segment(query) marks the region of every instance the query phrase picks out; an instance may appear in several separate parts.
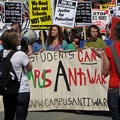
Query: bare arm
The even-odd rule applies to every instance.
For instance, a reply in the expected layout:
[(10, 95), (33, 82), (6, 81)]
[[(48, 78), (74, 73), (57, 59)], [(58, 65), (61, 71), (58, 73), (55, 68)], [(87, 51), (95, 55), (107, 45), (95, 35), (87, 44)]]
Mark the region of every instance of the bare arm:
[(105, 52), (102, 52), (102, 73), (106, 78), (108, 76), (110, 67), (110, 63), (107, 57)]
[(29, 55), (33, 53), (32, 46), (30, 45), (28, 45), (28, 53), (27, 54)]
[(33, 66), (31, 60), (30, 62), (30, 59), (28, 63), (25, 67), (28, 72), (31, 71), (32, 71)]
[(101, 50), (97, 50), (96, 48), (91, 48), (91, 49), (97, 56), (101, 58), (101, 71), (104, 76), (107, 77), (109, 73), (110, 65), (110, 64), (105, 52)]

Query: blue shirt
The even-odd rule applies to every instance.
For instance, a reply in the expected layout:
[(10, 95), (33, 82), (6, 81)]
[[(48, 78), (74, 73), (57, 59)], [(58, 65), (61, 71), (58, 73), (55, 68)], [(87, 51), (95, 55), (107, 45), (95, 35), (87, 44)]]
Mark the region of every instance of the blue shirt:
[(64, 50), (68, 50), (68, 45), (66, 41), (64, 39), (62, 42), (62, 46), (60, 43), (55, 49), (51, 44), (48, 48), (47, 45), (46, 43), (46, 49), (49, 50), (59, 50), (61, 48)]
[(1, 44), (0, 45), (0, 50), (4, 49), (3, 48)]
[(32, 46), (32, 48), (33, 52), (37, 52), (38, 51), (41, 49), (42, 49), (42, 44), (38, 44), (38, 42), (35, 42)]

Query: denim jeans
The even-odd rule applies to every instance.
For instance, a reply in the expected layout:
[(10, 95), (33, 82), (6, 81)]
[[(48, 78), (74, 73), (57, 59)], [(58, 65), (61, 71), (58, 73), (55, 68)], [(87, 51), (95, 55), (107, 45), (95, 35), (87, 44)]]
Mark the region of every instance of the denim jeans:
[(28, 92), (22, 92), (24, 93), (19, 93), (17, 99), (17, 105), (16, 112), (16, 116), (15, 120), (26, 120), (27, 114), (28, 114), (28, 110), (30, 98), (30, 93)]
[(17, 94), (15, 95), (4, 95), (3, 98), (4, 112), (4, 120), (14, 120), (16, 108), (17, 106)]
[(22, 92), (24, 93), (20, 93), (16, 95), (13, 96), (9, 95), (11, 96), (6, 95), (8, 96), (3, 96), (4, 110), (4, 116), (5, 116), (4, 120), (14, 120), (15, 117), (15, 120), (26, 120), (27, 114), (28, 114), (28, 110), (30, 98), (30, 93), (28, 92)]
[(108, 99), (107, 103), (108, 101), (108, 106), (111, 114), (112, 120), (120, 120), (120, 104), (119, 93), (119, 89), (116, 88), (114, 89), (109, 88), (108, 91)]

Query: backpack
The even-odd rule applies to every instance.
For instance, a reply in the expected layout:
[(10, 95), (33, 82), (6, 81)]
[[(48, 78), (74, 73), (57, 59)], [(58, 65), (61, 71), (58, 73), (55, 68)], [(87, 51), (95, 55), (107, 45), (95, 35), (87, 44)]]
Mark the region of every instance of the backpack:
[[(20, 76), (20, 82), (18, 79), (18, 77), (17, 77), (15, 72), (12, 66), (12, 64), (10, 60), (13, 55), (16, 51), (10, 51), (8, 55), (6, 56), (8, 57), (3, 58), (3, 51), (4, 50), (0, 51), (0, 95), (13, 95), (17, 94), (20, 87), (20, 83), (21, 79), (22, 76)], [(20, 74), (22, 75), (22, 73)]]

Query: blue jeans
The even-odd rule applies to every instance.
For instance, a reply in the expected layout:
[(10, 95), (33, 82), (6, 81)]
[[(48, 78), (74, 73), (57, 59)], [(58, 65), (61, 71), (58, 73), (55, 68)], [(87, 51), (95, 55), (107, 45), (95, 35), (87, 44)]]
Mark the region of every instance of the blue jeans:
[(16, 95), (13, 96), (9, 95), (11, 96), (6, 95), (8, 96), (3, 96), (4, 110), (4, 116), (5, 116), (4, 120), (14, 120), (15, 117), (15, 120), (26, 120), (27, 114), (28, 114), (28, 110), (30, 98), (30, 93), (28, 92), (22, 92), (24, 93), (20, 93)]
[(107, 101), (108, 99), (107, 103), (108, 101), (108, 106), (111, 114), (112, 120), (120, 120), (120, 104), (119, 93), (119, 89), (116, 88), (114, 89), (109, 88), (108, 91), (108, 97)]
[(4, 95), (3, 98), (4, 112), (4, 120), (14, 120), (16, 108), (17, 106), (17, 96), (19, 95), (15, 94), (17, 95)]
[(30, 93), (28, 92), (22, 92), (24, 93), (19, 93), (17, 99), (17, 105), (16, 112), (16, 116), (15, 120), (26, 120), (27, 114), (28, 114), (28, 110), (30, 98)]

